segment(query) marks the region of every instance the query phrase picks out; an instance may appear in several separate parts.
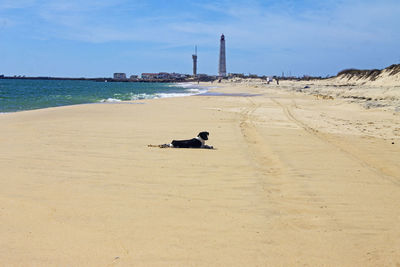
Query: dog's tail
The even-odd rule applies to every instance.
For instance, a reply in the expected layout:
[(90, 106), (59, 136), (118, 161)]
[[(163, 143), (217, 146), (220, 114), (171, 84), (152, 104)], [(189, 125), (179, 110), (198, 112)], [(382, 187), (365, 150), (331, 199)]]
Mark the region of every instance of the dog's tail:
[(149, 144), (148, 147), (156, 147), (163, 148), (167, 148), (171, 147), (170, 144), (155, 145)]

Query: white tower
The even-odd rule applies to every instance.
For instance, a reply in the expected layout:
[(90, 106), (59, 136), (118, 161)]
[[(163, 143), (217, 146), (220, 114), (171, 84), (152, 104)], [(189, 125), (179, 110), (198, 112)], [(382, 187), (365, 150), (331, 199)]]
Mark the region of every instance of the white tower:
[(225, 44), (225, 38), (223, 34), (221, 36), (220, 42), (220, 46), (219, 63), (219, 76), (221, 77), (225, 77), (226, 75), (226, 61)]

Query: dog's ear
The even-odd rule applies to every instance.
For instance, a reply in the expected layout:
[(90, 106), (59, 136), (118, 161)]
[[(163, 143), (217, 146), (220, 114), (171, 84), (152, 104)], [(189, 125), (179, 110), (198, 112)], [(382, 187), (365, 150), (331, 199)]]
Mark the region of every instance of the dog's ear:
[(208, 138), (209, 132), (207, 132), (203, 131), (205, 132), (201, 132), (197, 135), (200, 137), (204, 140), (208, 140)]

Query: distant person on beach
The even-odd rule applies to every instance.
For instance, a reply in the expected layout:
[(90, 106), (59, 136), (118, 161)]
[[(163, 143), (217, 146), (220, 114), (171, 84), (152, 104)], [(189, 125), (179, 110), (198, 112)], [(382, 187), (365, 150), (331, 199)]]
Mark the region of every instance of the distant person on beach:
[(276, 78), (277, 85), (279, 85), (279, 78)]

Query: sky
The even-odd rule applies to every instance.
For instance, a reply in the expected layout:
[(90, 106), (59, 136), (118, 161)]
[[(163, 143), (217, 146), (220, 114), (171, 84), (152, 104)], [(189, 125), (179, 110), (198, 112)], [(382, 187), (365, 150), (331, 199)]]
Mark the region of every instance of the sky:
[(198, 45), (198, 73), (218, 74), (219, 35), (224, 34), (226, 41), (227, 72), (264, 75), (307, 75), (320, 76), (335, 75), (341, 70), (350, 68), (367, 69), (381, 69), (400, 62), (400, 0), (394, 0), (207, 0), (203, 1), (179, 0), (159, 1), (151, 0), (0, 0), (0, 74), (11, 75), (73, 77), (111, 77), (114, 72), (123, 72), (129, 75), (147, 72), (168, 72), (191, 73), (193, 46)]

